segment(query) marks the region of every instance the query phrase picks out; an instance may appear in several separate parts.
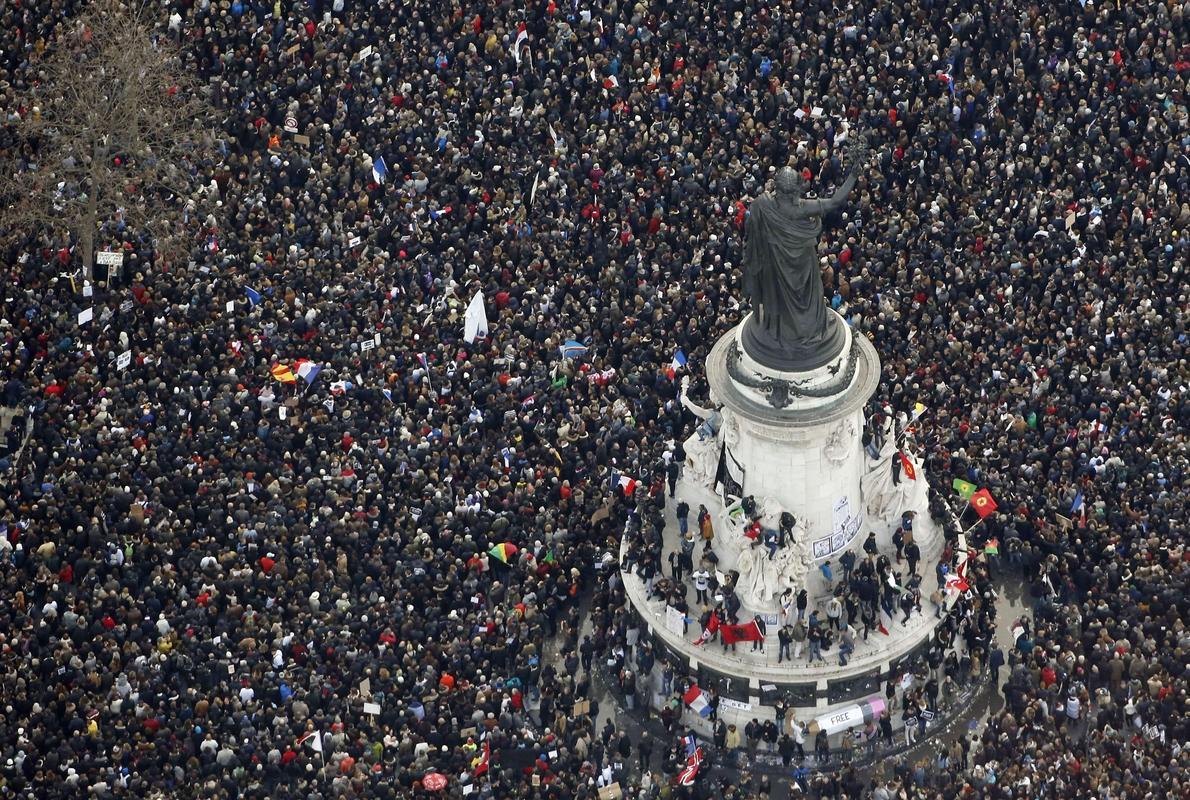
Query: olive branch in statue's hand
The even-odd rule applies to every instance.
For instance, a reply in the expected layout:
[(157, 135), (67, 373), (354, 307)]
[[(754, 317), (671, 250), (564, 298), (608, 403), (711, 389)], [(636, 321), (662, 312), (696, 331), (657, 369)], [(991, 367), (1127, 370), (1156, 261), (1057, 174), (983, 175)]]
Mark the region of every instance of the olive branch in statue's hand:
[(871, 155), (871, 151), (865, 136), (861, 135), (857, 135), (849, 141), (846, 157), (849, 170), (854, 173), (858, 173), (867, 168)]

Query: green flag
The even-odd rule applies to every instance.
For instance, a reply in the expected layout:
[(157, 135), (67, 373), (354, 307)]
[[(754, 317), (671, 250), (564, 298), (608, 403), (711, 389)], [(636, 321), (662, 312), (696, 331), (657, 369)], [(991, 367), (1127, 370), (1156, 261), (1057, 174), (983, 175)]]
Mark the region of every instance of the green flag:
[(952, 487), (957, 491), (964, 501), (969, 500), (976, 490), (976, 485), (961, 479), (955, 478), (952, 483)]

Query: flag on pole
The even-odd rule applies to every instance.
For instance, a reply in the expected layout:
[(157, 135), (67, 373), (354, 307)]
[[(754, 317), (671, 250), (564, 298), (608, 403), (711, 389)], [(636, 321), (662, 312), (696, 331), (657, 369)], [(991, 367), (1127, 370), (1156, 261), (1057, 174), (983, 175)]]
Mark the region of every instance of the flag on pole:
[(684, 702), (690, 709), (704, 718), (709, 717), (711, 710), (710, 705), (701, 689), (696, 684), (692, 684), (682, 697)]
[(323, 743), (320, 731), (312, 731), (307, 733), (297, 740), (297, 744), (301, 745), (308, 743), (313, 750), (321, 754), (324, 753)]
[(956, 477), (952, 482), (952, 486), (959, 494), (964, 501), (969, 501), (971, 497), (975, 492), (977, 488), (975, 484), (969, 482)]
[(898, 455), (901, 463), (904, 474), (911, 480), (916, 480), (916, 472), (912, 463), (902, 451), (898, 451)]
[(1071, 505), (1070, 514), (1073, 515), (1079, 512), (1084, 506), (1085, 501), (1083, 493), (1080, 488), (1076, 493), (1076, 495)]
[(638, 484), (635, 479), (625, 475), (621, 475), (618, 479), (618, 484), (622, 489), (625, 497), (630, 497), (634, 495)]
[(525, 22), (519, 22), (517, 29), (517, 33), (512, 50), (512, 54), (518, 67), (520, 66), (522, 57), (521, 50), (522, 46), (527, 45), (528, 41), (527, 26)]
[(924, 414), (927, 408), (923, 403), (916, 402), (914, 406), (913, 412), (912, 416), (911, 421), (915, 420)]
[(308, 385), (312, 384), (321, 370), (321, 366), (311, 361), (304, 359), (299, 359), (294, 365), (297, 376), (305, 380)]
[(488, 336), (488, 321), (484, 305), (482, 292), (477, 290), (466, 309), (464, 323), (464, 340), (468, 343), (473, 343), (476, 338)]
[(998, 507), (988, 490), (985, 488), (974, 493), (971, 497), (970, 502), (981, 519), (983, 519), (995, 512)]
[(386, 389), (382, 389), (382, 393), (389, 402), (395, 405), (395, 401), (393, 399), (392, 389), (384, 388)]
[(540, 180), (541, 174), (540, 169), (536, 174), (531, 188), (529, 202), (529, 207), (532, 207), (534, 203)]
[(679, 348), (673, 357), (666, 371), (666, 373), (670, 380), (674, 379), (678, 369), (686, 366), (687, 362), (687, 358), (683, 351)]
[(383, 155), (373, 160), (372, 173), (374, 181), (379, 184), (384, 184), (388, 170)]
[(244, 286), (245, 293), (250, 303), (254, 306), (260, 303), (262, 299), (261, 293), (249, 286)]
[(999, 541), (997, 537), (993, 537), (985, 543), (984, 550), (985, 555), (999, 555)]
[(333, 395), (342, 395), (354, 388), (354, 385), (351, 381), (341, 380), (332, 383), (330, 389)]
[(279, 363), (272, 366), (270, 371), (274, 379), (283, 383), (296, 383), (296, 377), (290, 367), (284, 364)]

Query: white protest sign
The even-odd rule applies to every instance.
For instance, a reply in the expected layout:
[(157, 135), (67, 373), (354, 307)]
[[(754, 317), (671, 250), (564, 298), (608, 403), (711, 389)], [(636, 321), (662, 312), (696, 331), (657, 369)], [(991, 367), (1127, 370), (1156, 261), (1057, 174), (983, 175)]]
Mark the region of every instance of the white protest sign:
[(130, 365), (132, 356), (131, 350), (128, 350), (118, 355), (116, 363), (117, 368), (120, 372), (124, 370)]
[(356, 235), (350, 238), (348, 242), (349, 247), (353, 248), (359, 246), (362, 240), (360, 236)]
[(292, 133), (296, 133), (298, 129), (296, 117), (291, 116), (287, 116), (284, 121), (283, 128), (285, 132)]
[(365, 339), (360, 342), (359, 345), (361, 352), (365, 352), (375, 348), (376, 344), (375, 339)]
[(93, 307), (84, 310), (78, 313), (78, 325), (81, 326), (92, 321), (94, 316)]
[(372, 702), (365, 702), (363, 705), (363, 709), (366, 714), (377, 715), (381, 713), (381, 707), (379, 704)]
[(110, 252), (108, 251), (104, 251), (96, 253), (97, 264), (101, 265), (116, 266), (122, 266), (124, 258), (124, 251), (118, 251)]

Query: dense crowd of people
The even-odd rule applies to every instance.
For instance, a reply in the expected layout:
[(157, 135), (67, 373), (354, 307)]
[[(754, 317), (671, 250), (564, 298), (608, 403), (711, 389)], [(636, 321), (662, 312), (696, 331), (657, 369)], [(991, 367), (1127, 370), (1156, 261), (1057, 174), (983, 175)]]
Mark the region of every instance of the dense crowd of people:
[[(628, 796), (761, 796), (761, 780), (670, 786), (684, 762), (678, 741), (650, 742), (599, 720), (590, 666), (632, 646), (615, 562), (624, 530), (647, 524), (665, 500), (666, 452), (696, 427), (666, 369), (680, 347), (696, 396), (706, 403), (701, 359), (742, 314), (738, 288), (744, 214), (776, 168), (792, 163), (824, 195), (844, 175), (843, 145), (863, 135), (874, 154), (844, 210), (827, 221), (820, 253), (831, 305), (878, 347), (884, 370), (875, 401), (901, 413), (925, 403), (920, 433), (926, 473), (940, 492), (956, 477), (988, 488), (1000, 507), (972, 539), (1003, 544), (981, 569), (1023, 573), (1032, 606), (996, 671), (1006, 701), (974, 743), (888, 772), (821, 774), (803, 788), (852, 797), (1174, 797), (1186, 792), (1186, 451), (1188, 162), (1186, 4), (1170, 0), (1028, 4), (1019, 0), (664, 3), (171, 0), (160, 4), (160, 34), (177, 45), (221, 123), (219, 153), (195, 167), (203, 187), (189, 257), (167, 260), (141, 232), (105, 223), (99, 240), (127, 254), (119, 277), (98, 275), (90, 298), (59, 276), (74, 244), (31, 230), (4, 230), (3, 402), (33, 415), (32, 432), (1, 478), (0, 795), (8, 797), (591, 797), (617, 779)], [(29, 0), (0, 9), (9, 44), (0, 57), (1, 150), (14, 169), (37, 169), (34, 152), (13, 153), (37, 101), (39, 60), (70, 27), (78, 0)], [(462, 311), (479, 292), (491, 323), (487, 336), (465, 343)], [(322, 368), (312, 381), (274, 379), (303, 358)]]

